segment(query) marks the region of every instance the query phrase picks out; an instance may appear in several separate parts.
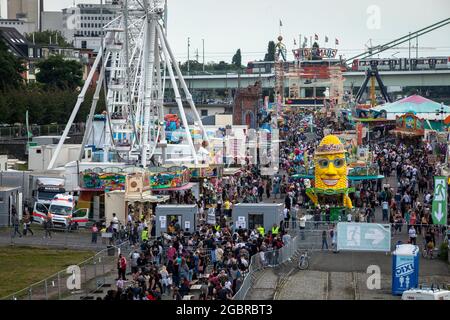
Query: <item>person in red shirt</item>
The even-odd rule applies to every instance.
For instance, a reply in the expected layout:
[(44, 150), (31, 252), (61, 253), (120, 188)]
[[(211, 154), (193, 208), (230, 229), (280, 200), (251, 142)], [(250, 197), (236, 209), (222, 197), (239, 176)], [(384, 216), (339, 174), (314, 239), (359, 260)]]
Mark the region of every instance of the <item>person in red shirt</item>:
[(121, 254), (119, 255), (118, 264), (118, 276), (119, 276), (117, 280), (121, 279), (123, 280), (127, 280), (126, 278), (126, 274), (127, 262), (125, 257)]

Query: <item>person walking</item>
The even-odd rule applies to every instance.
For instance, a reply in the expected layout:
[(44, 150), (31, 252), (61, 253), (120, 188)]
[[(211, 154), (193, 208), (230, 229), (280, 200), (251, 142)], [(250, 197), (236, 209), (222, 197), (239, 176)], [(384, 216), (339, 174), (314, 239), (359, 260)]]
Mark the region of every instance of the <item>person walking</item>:
[(98, 228), (96, 223), (94, 223), (91, 230), (92, 234), (91, 243), (96, 244), (97, 242), (98, 232)]
[(12, 207), (11, 213), (12, 211), (12, 224), (14, 228), (14, 232), (12, 236), (14, 238), (18, 233), (19, 237), (22, 237), (22, 235), (20, 231), (19, 232), (20, 222), (17, 213), (16, 213), (14, 205)]
[(411, 244), (416, 245), (416, 240), (417, 236), (416, 231), (414, 225), (411, 225), (408, 232), (410, 241)]
[(30, 235), (34, 235), (34, 233), (31, 228), (31, 218), (29, 213), (26, 213), (23, 220), (23, 235), (26, 236), (28, 232), (32, 234)]
[(117, 264), (118, 272), (118, 278), (117, 280), (121, 279), (123, 280), (127, 280), (126, 277), (126, 272), (127, 262), (125, 257), (121, 254), (120, 253)]
[(326, 230), (323, 230), (322, 233), (322, 249), (323, 251), (325, 246), (328, 251), (327, 235), (327, 234)]

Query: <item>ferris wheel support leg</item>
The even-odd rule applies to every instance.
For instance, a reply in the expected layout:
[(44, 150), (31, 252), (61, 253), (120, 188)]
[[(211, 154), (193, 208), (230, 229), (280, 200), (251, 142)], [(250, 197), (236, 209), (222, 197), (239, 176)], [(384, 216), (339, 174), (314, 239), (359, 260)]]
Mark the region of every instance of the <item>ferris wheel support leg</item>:
[(79, 161), (83, 161), (82, 160), (84, 153), (84, 146), (86, 145), (92, 130), (92, 125), (95, 112), (99, 98), (101, 89), (102, 89), (102, 84), (104, 80), (105, 71), (105, 67), (103, 66), (102, 66), (99, 78), (96, 87), (94, 94), (88, 119), (86, 126), (85, 133), (82, 142), (79, 157)]
[(186, 116), (184, 110), (181, 97), (175, 77), (173, 69), (173, 65), (176, 65), (176, 60), (172, 60), (168, 52), (166, 43), (165, 38), (161, 29), (158, 24), (157, 29), (164, 55), (167, 62), (167, 66), (175, 95), (177, 104), (179, 109), (183, 124), (185, 128), (186, 133), (189, 145), (190, 145), (194, 160), (194, 164), (198, 164), (198, 159), (197, 155), (190, 131)]
[(147, 30), (145, 37), (144, 60), (144, 77), (145, 81), (144, 92), (144, 133), (142, 143), (142, 152), (141, 157), (142, 165), (145, 169), (147, 166), (147, 154), (149, 150), (149, 137), (150, 115), (150, 110), (152, 102), (152, 95), (153, 93), (152, 88), (154, 76), (155, 54), (155, 45), (157, 37), (156, 32), (156, 22), (154, 19), (150, 19), (147, 23), (148, 23)]
[(81, 92), (78, 97), (77, 102), (74, 108), (70, 117), (60, 140), (59, 141), (55, 151), (49, 164), (47, 170), (51, 170), (54, 166), (64, 143), (81, 105), (84, 101), (86, 93), (92, 81), (104, 51), (100, 49), (92, 67), (88, 77), (85, 83)]
[[(182, 87), (185, 94), (188, 102), (202, 131), (204, 138), (208, 143), (209, 141), (207, 134), (200, 117), (193, 100), (191, 93), (190, 93), (188, 88), (178, 64), (174, 63), (174, 68)], [(172, 61), (176, 61), (175, 57), (169, 43), (168, 44), (167, 38), (162, 30), (160, 25), (158, 25), (158, 30), (162, 35), (164, 39), (164, 41), (167, 45), (167, 50), (169, 54)]]

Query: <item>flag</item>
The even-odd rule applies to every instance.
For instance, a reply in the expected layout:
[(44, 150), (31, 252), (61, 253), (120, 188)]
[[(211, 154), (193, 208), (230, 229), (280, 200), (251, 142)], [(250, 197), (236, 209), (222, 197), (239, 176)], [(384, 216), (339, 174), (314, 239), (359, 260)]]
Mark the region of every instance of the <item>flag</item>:
[(280, 18), (280, 27), (282, 27), (283, 26), (282, 21)]
[(318, 41), (319, 39), (318, 35), (316, 33), (315, 35), (315, 40)]
[(329, 38), (326, 36), (325, 37), (325, 43), (328, 43)]
[(27, 134), (27, 138), (31, 138), (33, 136), (32, 133), (29, 128), (29, 118), (28, 109), (26, 112), (26, 124)]
[(335, 42), (336, 43), (334, 44), (339, 45), (339, 41), (336, 37)]

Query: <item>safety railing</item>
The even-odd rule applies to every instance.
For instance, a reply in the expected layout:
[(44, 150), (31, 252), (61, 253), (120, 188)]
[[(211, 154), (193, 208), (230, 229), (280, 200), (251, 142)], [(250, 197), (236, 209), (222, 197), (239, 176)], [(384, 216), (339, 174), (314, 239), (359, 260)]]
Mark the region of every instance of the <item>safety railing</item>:
[(281, 249), (275, 250), (262, 251), (256, 254), (251, 257), (249, 267), (247, 272), (245, 273), (243, 282), (233, 298), (235, 300), (244, 300), (249, 291), (254, 284), (257, 272), (258, 272), (267, 267), (276, 267), (291, 260), (295, 254), (300, 248), (299, 236), (297, 236), (288, 241), (290, 242), (284, 245)]
[(2, 300), (56, 300), (69, 299), (73, 296), (82, 297), (86, 298), (91, 294), (107, 283), (108, 275), (116, 270), (117, 260), (119, 253), (128, 254), (129, 243), (125, 242), (117, 246), (112, 246), (99, 252), (92, 257), (76, 265), (70, 266), (66, 269), (55, 274), (28, 287), (2, 298)]

